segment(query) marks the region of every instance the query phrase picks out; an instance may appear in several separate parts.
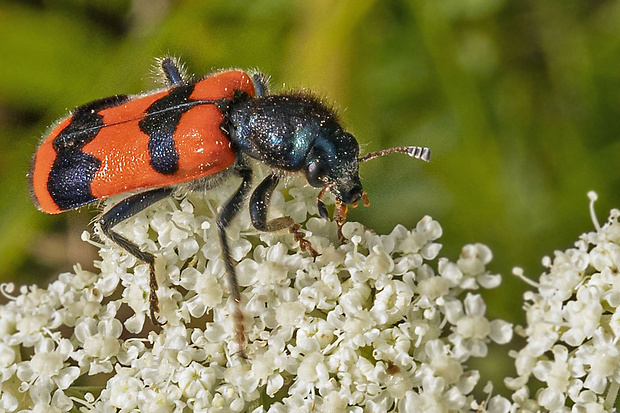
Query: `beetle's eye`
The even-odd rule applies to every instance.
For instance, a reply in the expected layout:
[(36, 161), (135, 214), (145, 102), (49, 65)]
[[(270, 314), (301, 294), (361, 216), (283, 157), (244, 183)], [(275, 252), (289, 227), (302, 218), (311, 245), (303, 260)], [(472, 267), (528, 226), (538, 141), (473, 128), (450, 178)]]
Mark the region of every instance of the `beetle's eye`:
[(317, 159), (312, 161), (308, 164), (307, 169), (306, 176), (309, 184), (315, 187), (322, 187), (325, 183), (323, 182), (324, 178), (327, 174), (328, 170), (326, 163), (319, 159)]

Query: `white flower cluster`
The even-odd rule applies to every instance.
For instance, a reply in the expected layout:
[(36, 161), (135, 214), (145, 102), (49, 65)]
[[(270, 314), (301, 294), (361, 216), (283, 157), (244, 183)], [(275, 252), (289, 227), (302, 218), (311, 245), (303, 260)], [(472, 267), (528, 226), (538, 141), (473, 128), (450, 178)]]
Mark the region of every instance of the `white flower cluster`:
[[(316, 191), (295, 187), (273, 194), (271, 215), (288, 215), (303, 223), (308, 238), (321, 255), (315, 259), (300, 250), (288, 232), (260, 233), (251, 228), (246, 211), (228, 231), (244, 300), (247, 360), (236, 354), (231, 301), (214, 221), (215, 211), (229, 192), (190, 193), (184, 200), (164, 202), (117, 226), (118, 231), (158, 256), (160, 319), (167, 322), (162, 328), (145, 323), (148, 306), (148, 267), (114, 245), (101, 245), (98, 275), (76, 267), (74, 273), (63, 274), (47, 288), (23, 287), (16, 296), (6, 285), (2, 292), (12, 300), (0, 308), (0, 410), (10, 412), (120, 411), (163, 412), (209, 411), (266, 412), (312, 411), (331, 412), (387, 412), (508, 411), (511, 403), (498, 395), (478, 403), (471, 394), (481, 375), (465, 366), (469, 358), (486, 356), (488, 342), (506, 343), (512, 338), (512, 326), (504, 321), (485, 319), (485, 303), (475, 290), (499, 286), (500, 276), (487, 273), (492, 251), (482, 245), (466, 245), (456, 263), (438, 256), (441, 246), (435, 241), (443, 234), (439, 223), (425, 216), (412, 231), (398, 224), (389, 235), (379, 235), (351, 221), (342, 228), (346, 241), (339, 242), (336, 223), (317, 218)], [(583, 351), (583, 361), (603, 350), (609, 363), (596, 362), (597, 375), (584, 383), (598, 392), (607, 382), (610, 363), (617, 358), (606, 332), (590, 332), (584, 318), (599, 316), (602, 310), (587, 305), (571, 312), (571, 343), (592, 336), (597, 349)], [(597, 290), (608, 307), (617, 306), (620, 297)], [(605, 244), (597, 256), (602, 265), (615, 258)], [(529, 369), (549, 376), (554, 367), (543, 365)], [(608, 325), (620, 326), (611, 316)], [(612, 278), (610, 272), (598, 276)]]
[[(513, 353), (518, 377), (506, 380), (507, 386), (513, 390), (514, 409), (525, 412), (547, 411), (562, 412), (597, 412), (612, 411), (617, 398), (620, 385), (620, 272), (620, 211), (613, 209), (607, 223), (601, 228), (592, 209), (597, 194), (590, 192), (591, 210), (595, 231), (583, 235), (573, 248), (563, 251), (556, 251), (553, 260), (546, 256), (542, 262), (548, 269), (535, 284), (537, 291), (525, 294), (527, 327), (515, 329), (521, 335), (526, 337), (527, 343), (523, 349)], [(517, 267), (514, 273), (523, 278), (523, 271)], [(538, 388), (534, 396), (529, 386)]]

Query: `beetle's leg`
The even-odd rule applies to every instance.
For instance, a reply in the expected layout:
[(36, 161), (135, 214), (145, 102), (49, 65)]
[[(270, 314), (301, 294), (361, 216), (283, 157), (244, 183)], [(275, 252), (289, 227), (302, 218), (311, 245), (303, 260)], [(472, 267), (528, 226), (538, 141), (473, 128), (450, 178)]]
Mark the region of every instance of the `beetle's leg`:
[(242, 182), (236, 192), (227, 202), (222, 208), (217, 220), (217, 224), (218, 228), (223, 257), (226, 264), (229, 288), (235, 304), (234, 320), (235, 328), (235, 335), (239, 348), (239, 354), (245, 358), (245, 338), (243, 322), (243, 313), (241, 307), (241, 297), (235, 267), (233, 263), (227, 238), (226, 229), (240, 210), (251, 188), (252, 172), (251, 168), (244, 164), (240, 164), (235, 171), (242, 178)]
[(299, 230), (300, 226), (296, 224), (292, 218), (287, 216), (276, 218), (271, 220), (267, 220), (267, 212), (271, 196), (279, 181), (279, 176), (275, 173), (271, 173), (258, 185), (252, 194), (249, 207), (252, 223), (254, 227), (260, 231), (273, 232), (288, 227), (290, 232), (294, 235), (294, 239), (298, 241), (301, 249), (310, 253), (315, 258), (320, 254), (312, 247), (309, 241), (305, 239), (304, 234)]
[(180, 84), (184, 82), (183, 75), (183, 71), (176, 60), (170, 57), (164, 57), (160, 62), (161, 68), (166, 79), (166, 83), (170, 86), (175, 86)]
[(323, 219), (328, 220), (329, 216), (328, 211), (322, 199), (324, 195), (329, 188), (329, 186), (325, 185), (321, 190), (318, 195), (317, 198), (317, 205), (319, 214)]
[(129, 197), (119, 202), (106, 212), (99, 218), (99, 222), (102, 232), (111, 240), (135, 257), (149, 265), (149, 302), (150, 316), (153, 323), (157, 325), (163, 325), (156, 318), (155, 314), (159, 311), (157, 294), (156, 293), (158, 287), (155, 272), (155, 256), (148, 252), (142, 251), (137, 245), (118, 233), (113, 231), (112, 228), (123, 221), (133, 216), (153, 204), (171, 195), (173, 191), (171, 188), (164, 187), (137, 194)]
[(259, 72), (257, 72), (252, 75), (255, 91), (256, 97), (262, 97), (268, 95), (268, 86), (269, 80), (267, 76)]
[(338, 228), (338, 237), (341, 242), (345, 242), (345, 238), (342, 232), (342, 228), (346, 221), (346, 217), (348, 209), (347, 205), (337, 199), (333, 217), (337, 224)]
[(253, 226), (259, 231), (268, 232), (277, 231), (286, 227), (291, 227), (294, 223), (293, 218), (286, 216), (267, 221), (267, 211), (271, 196), (279, 181), (279, 176), (275, 173), (271, 173), (255, 189), (250, 199), (249, 210)]
[(289, 231), (293, 236), (295, 241), (299, 242), (299, 245), (302, 251), (308, 252), (315, 260), (320, 254), (312, 246), (309, 240), (305, 239), (305, 234), (299, 230), (301, 226), (295, 223), (289, 227)]

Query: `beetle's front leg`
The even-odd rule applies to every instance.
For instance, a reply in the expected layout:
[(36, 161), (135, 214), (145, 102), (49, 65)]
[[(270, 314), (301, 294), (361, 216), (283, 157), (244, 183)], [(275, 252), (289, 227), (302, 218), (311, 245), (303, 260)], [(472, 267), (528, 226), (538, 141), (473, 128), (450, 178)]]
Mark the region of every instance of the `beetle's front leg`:
[(270, 232), (277, 231), (284, 228), (289, 227), (289, 231), (293, 234), (295, 240), (298, 241), (301, 249), (309, 253), (316, 259), (319, 254), (312, 246), (301, 231), (299, 231), (300, 226), (294, 222), (292, 218), (288, 216), (281, 217), (270, 220), (267, 220), (267, 215), (270, 199), (272, 194), (279, 182), (279, 176), (274, 171), (259, 184), (251, 195), (249, 207), (252, 223), (255, 228), (260, 231)]
[(250, 199), (249, 208), (251, 218), (253, 226), (259, 231), (268, 232), (277, 231), (286, 227), (291, 227), (294, 223), (292, 218), (287, 216), (274, 219), (267, 221), (267, 211), (271, 196), (279, 181), (279, 176), (275, 173), (271, 173), (258, 185), (252, 194)]

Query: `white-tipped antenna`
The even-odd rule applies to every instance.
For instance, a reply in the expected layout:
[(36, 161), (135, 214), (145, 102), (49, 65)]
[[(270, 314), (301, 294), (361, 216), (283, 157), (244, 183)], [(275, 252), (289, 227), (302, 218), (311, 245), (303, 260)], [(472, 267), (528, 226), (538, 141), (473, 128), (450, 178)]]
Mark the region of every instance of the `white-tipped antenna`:
[(358, 162), (363, 162), (392, 153), (405, 153), (410, 156), (428, 162), (430, 161), (430, 150), (428, 147), (412, 146), (406, 146), (404, 147), (394, 147), (371, 153), (364, 156), (358, 159)]

